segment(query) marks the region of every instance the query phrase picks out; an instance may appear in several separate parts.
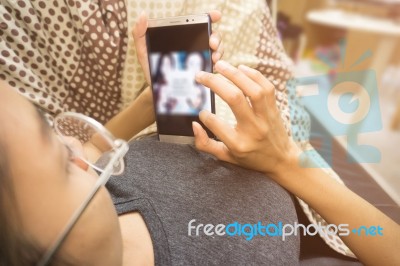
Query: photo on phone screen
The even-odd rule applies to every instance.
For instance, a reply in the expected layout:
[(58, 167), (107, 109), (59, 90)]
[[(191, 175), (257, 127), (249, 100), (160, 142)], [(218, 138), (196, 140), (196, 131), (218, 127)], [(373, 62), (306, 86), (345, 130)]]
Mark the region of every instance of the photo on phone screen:
[(195, 74), (200, 71), (210, 71), (211, 67), (208, 62), (209, 54), (208, 50), (190, 52), (184, 51), (179, 51), (167, 53), (153, 53), (149, 56), (154, 63), (150, 64), (156, 68), (151, 71), (154, 73), (153, 84), (154, 99), (157, 106), (157, 113), (163, 115), (179, 115), (198, 116), (199, 112), (204, 109), (211, 110), (211, 96), (208, 89), (195, 81)]
[[(209, 47), (210, 21), (208, 15), (195, 15), (189, 16), (156, 20), (151, 20), (146, 35), (152, 85), (153, 97), (156, 114), (156, 120), (160, 140), (165, 141), (183, 143), (193, 143), (193, 138), (192, 121), (200, 122), (198, 117), (201, 110), (207, 110), (214, 113), (214, 95), (209, 89), (195, 81), (195, 74), (200, 71), (212, 72), (211, 52)], [(213, 135), (208, 131), (210, 137)]]

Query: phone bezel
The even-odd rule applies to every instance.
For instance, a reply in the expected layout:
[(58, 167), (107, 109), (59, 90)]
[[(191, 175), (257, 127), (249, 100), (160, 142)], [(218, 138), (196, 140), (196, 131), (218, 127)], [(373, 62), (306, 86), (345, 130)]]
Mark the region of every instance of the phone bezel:
[(210, 29), (211, 31), (211, 20), (209, 15), (207, 14), (199, 14), (195, 15), (192, 15), (180, 16), (163, 18), (151, 19), (148, 20), (148, 28), (159, 27), (169, 26), (182, 25), (186, 25), (204, 23), (208, 23), (210, 27), (209, 31)]
[[(207, 23), (208, 25), (208, 38), (211, 34), (211, 17), (207, 14), (198, 14), (196, 15), (191, 15), (171, 17), (154, 19), (148, 19), (148, 28), (167, 27), (186, 25), (200, 24)], [(182, 144), (194, 144), (194, 136), (176, 135), (169, 135), (160, 133), (158, 129), (158, 137), (160, 141), (165, 142), (175, 143)], [(215, 97), (214, 93), (210, 90), (211, 104), (211, 112), (215, 114)], [(156, 110), (156, 103), (154, 103), (154, 109), (156, 113), (156, 120), (157, 126), (159, 129), (159, 121), (158, 116)], [(208, 47), (210, 54), (211, 73), (213, 70), (213, 64), (211, 59), (211, 55), (212, 51)], [(146, 37), (147, 47), (150, 47), (149, 38), (146, 32)], [(213, 138), (214, 138), (213, 134), (208, 130), (207, 131), (208, 135)], [(150, 56), (151, 52), (148, 50), (149, 64), (150, 62)], [(153, 84), (150, 84), (153, 92)]]

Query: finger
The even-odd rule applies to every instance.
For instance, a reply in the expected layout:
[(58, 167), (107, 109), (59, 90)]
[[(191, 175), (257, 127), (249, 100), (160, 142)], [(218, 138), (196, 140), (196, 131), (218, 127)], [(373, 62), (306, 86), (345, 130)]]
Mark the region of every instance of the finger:
[(217, 117), (216, 115), (208, 111), (204, 110), (200, 112), (199, 117), (201, 122), (220, 140), (225, 143), (226, 146), (228, 147), (232, 146), (235, 142), (235, 138), (237, 134), (234, 128), (233, 128), (226, 122)]
[(214, 156), (220, 160), (226, 161), (228, 162), (235, 163), (230, 155), (229, 151), (225, 145), (221, 142), (209, 138), (206, 132), (199, 123), (193, 121), (192, 126), (195, 138), (195, 145), (198, 150), (206, 152), (213, 155)]
[(219, 52), (213, 52), (212, 55), (212, 60), (214, 64), (220, 60), (221, 60), (222, 56)]
[(222, 59), (224, 52), (223, 44), (221, 43), (218, 48), (217, 50), (212, 53), (212, 59), (214, 64), (220, 60)]
[(196, 74), (196, 80), (203, 85), (211, 89), (215, 93), (221, 97), (230, 107), (236, 118), (239, 123), (248, 124), (250, 118), (253, 117), (253, 112), (247, 100), (240, 89), (239, 89), (233, 84), (221, 76), (214, 74), (201, 71)]
[(210, 15), (211, 21), (211, 22), (215, 23), (219, 21), (221, 19), (222, 15), (220, 11), (216, 10), (213, 10), (208, 13)]
[(134, 27), (132, 32), (134, 40), (136, 51), (137, 57), (145, 75), (146, 80), (150, 85), (150, 71), (148, 61), (148, 59), (146, 41), (146, 33), (148, 26), (148, 19), (146, 13), (143, 11), (140, 15)]
[(253, 109), (256, 114), (261, 115), (266, 115), (266, 110), (267, 106), (266, 101), (266, 95), (265, 91), (259, 84), (249, 77), (244, 72), (224, 61), (221, 60), (216, 63), (215, 68), (218, 72), (231, 81), (248, 97), (251, 103)]
[(220, 33), (214, 32), (213, 32), (210, 37), (209, 40), (209, 44), (211, 49), (215, 51), (217, 51), (219, 47), (219, 46), (221, 43), (221, 38), (219, 34)]
[(262, 88), (263, 92), (266, 96), (267, 105), (266, 108), (276, 105), (275, 92), (275, 86), (265, 77), (258, 71), (254, 69), (244, 65), (240, 65), (239, 68), (242, 71)]
[(214, 33), (210, 36), (210, 40), (209, 43), (210, 47), (213, 51), (212, 58), (213, 62), (215, 63), (222, 58), (224, 52), (224, 48), (223, 43), (219, 34), (218, 33)]

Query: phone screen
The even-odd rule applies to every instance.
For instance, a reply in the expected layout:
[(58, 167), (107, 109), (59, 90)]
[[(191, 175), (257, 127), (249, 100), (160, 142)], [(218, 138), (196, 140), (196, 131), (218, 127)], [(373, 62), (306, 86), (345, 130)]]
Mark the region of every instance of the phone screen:
[(211, 52), (209, 46), (209, 41), (210, 23), (202, 23), (168, 26), (148, 28), (147, 35), (147, 41), (154, 103), (157, 117), (157, 125), (159, 134), (164, 135), (189, 136), (193, 136), (192, 121), (199, 121), (198, 115), (201, 110), (207, 110), (214, 113), (214, 96), (210, 90), (195, 81), (195, 74), (201, 70), (203, 71), (212, 72)]

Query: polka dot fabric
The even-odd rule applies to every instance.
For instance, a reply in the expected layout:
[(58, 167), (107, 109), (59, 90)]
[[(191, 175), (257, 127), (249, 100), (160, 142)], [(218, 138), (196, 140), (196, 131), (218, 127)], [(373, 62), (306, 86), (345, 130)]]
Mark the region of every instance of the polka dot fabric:
[(0, 33), (1, 37), (0, 44), (1, 55), (0, 62), (0, 77), (52, 116), (64, 111), (73, 111), (86, 114), (102, 122), (106, 122), (119, 111), (121, 104), (121, 75), (127, 44), (127, 15), (124, 0), (94, 1), (86, 0), (20, 1), (2, 1), (0, 8)]
[[(39, 0), (33, 1), (3, 0), (0, 9), (0, 77), (51, 115), (64, 111), (74, 111), (84, 113), (104, 123), (121, 109), (129, 105), (147, 85), (141, 68), (138, 62), (131, 33), (136, 19), (142, 11), (146, 11), (150, 18), (209, 12), (213, 9), (221, 10), (223, 17), (221, 22), (212, 27), (222, 35), (225, 48), (224, 59), (235, 65), (244, 64), (256, 68), (276, 86), (276, 101), (289, 136), (293, 131), (295, 139), (307, 139), (310, 126), (308, 117), (301, 105), (289, 106), (286, 84), (292, 77), (291, 62), (285, 53), (271, 20), (270, 14), (265, 0), (125, 0), (110, 0), (106, 1), (88, 0), (59, 0), (49, 1)], [(327, 237), (321, 234), (326, 243), (335, 250), (348, 256), (355, 257), (338, 236)], [(216, 103), (217, 115), (233, 125), (237, 122), (228, 106), (217, 96)], [(312, 223), (326, 225), (325, 221), (305, 203), (299, 200), (302, 208)], [(323, 167), (327, 164), (316, 152), (313, 159)], [(331, 177), (343, 183), (329, 167), (324, 169)], [(311, 145), (306, 141), (298, 144), (305, 150), (312, 149)], [(156, 131), (155, 124), (141, 133), (148, 134)], [(296, 112), (290, 118), (290, 108), (296, 108)]]

